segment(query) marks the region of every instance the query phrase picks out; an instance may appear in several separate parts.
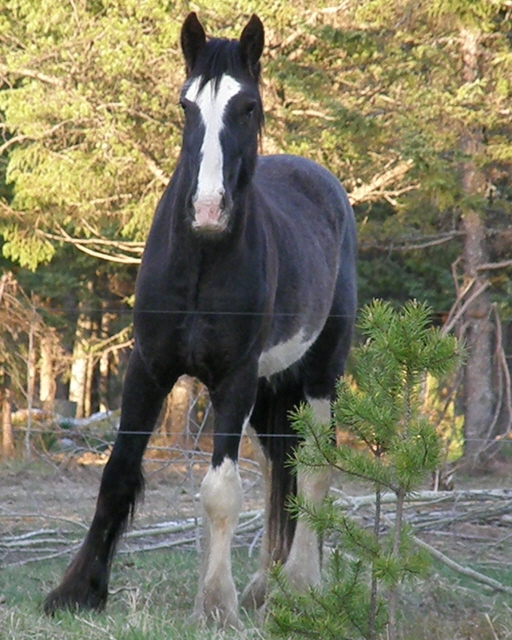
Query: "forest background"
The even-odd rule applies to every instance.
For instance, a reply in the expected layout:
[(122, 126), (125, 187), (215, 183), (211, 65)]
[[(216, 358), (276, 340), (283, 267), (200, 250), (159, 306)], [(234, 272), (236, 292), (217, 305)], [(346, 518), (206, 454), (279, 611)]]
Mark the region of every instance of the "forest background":
[[(177, 99), (184, 76), (178, 33), (188, 11), (197, 11), (208, 32), (217, 37), (237, 38), (250, 13), (257, 12), (266, 27), (262, 90), (266, 117), (262, 153), (294, 153), (310, 157), (332, 170), (345, 185), (356, 213), (360, 240), (359, 273), (360, 306), (378, 296), (398, 306), (413, 297), (432, 306), (436, 323), (465, 341), (467, 358), (459, 373), (437, 389), (426, 391), (440, 428), (459, 440), (463, 463), (486, 468), (502, 453), (511, 429), (512, 295), (512, 144), (512, 2), (508, 0), (345, 0), (337, 4), (324, 1), (175, 2), (162, 0), (6, 0), (0, 9), (0, 378), (4, 454), (14, 451), (10, 422), (13, 409), (54, 408), (55, 402), (70, 401), (78, 417), (119, 406), (122, 375), (131, 343), (131, 309), (136, 271), (154, 210), (179, 156), (182, 119)], [(194, 383), (185, 380), (182, 390), (190, 394)]]

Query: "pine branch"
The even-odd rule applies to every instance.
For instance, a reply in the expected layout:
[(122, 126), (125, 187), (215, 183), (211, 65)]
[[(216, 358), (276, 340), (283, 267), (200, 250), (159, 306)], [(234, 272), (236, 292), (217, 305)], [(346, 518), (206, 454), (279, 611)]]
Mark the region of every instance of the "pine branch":
[(7, 64), (0, 64), (0, 72), (4, 77), (11, 75), (36, 79), (46, 84), (61, 88), (65, 86), (62, 79), (54, 76), (50, 76), (41, 72), (29, 68), (11, 69)]
[(370, 182), (354, 189), (348, 194), (349, 200), (352, 205), (359, 204), (366, 201), (379, 199), (383, 196), (385, 187), (400, 180), (411, 170), (414, 165), (414, 161), (410, 159), (401, 161), (391, 168), (373, 177)]
[[(89, 248), (89, 243), (98, 244), (107, 244), (114, 247), (121, 243), (115, 242), (110, 243), (105, 238), (103, 241), (77, 238), (73, 237), (60, 226), (61, 235), (37, 230), (38, 234), (49, 240), (54, 240), (71, 244), (84, 253), (93, 257), (112, 262), (123, 264), (131, 264), (136, 265), (140, 264), (141, 258), (137, 257), (128, 256), (121, 253), (108, 253), (95, 249)], [(135, 250), (131, 246), (130, 250)], [(142, 253), (142, 247), (139, 252)]]

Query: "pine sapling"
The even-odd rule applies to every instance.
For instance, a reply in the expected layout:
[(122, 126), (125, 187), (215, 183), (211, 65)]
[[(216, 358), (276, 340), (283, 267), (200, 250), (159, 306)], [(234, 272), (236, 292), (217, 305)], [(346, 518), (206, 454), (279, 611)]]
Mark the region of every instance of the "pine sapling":
[[(404, 521), (404, 505), (408, 495), (419, 487), (426, 475), (437, 467), (441, 452), (441, 439), (423, 411), (421, 390), (424, 376), (428, 374), (435, 379), (448, 375), (461, 356), (456, 338), (444, 335), (431, 325), (431, 311), (425, 306), (412, 301), (396, 312), (388, 303), (376, 301), (363, 309), (359, 325), (366, 341), (354, 351), (356, 364), (354, 380), (344, 379), (339, 383), (333, 409), (333, 424), (317, 424), (308, 406), (301, 406), (294, 415), (294, 424), (306, 443), (297, 451), (293, 466), (305, 473), (329, 466), (372, 484), (375, 491), (374, 521), (372, 528), (364, 528), (343, 512), (333, 499), (327, 499), (322, 507), (316, 509), (297, 497), (290, 506), (296, 516), (304, 519), (323, 537), (329, 537), (334, 545), (323, 588), (312, 589), (306, 594), (293, 593), (282, 574), (277, 572), (278, 589), (270, 610), (270, 630), (278, 637), (359, 638), (374, 640), (387, 624), (387, 638), (396, 639), (399, 585), (409, 576), (420, 575), (429, 563), (425, 554), (415, 548), (410, 530)], [(362, 447), (334, 446), (333, 427), (343, 429), (360, 442)], [(396, 495), (395, 517), (389, 516), (384, 522), (380, 499), (385, 490)]]

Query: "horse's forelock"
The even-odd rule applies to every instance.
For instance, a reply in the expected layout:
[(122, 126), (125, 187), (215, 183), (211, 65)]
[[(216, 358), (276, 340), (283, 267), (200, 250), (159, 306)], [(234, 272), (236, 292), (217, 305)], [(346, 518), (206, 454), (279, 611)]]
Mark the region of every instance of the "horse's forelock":
[[(244, 84), (254, 82), (259, 96), (260, 73), (258, 64), (256, 79), (254, 75), (254, 69), (250, 72), (246, 67), (241, 55), (240, 42), (235, 40), (211, 38), (202, 51), (194, 68), (193, 73), (187, 84), (189, 86), (199, 77), (199, 84), (197, 88), (197, 95), (199, 95), (209, 82), (213, 81), (213, 91), (218, 92), (223, 77), (228, 75)], [(261, 135), (264, 122), (263, 106), (259, 98), (258, 103), (258, 128)]]
[[(200, 91), (211, 79), (217, 91), (221, 80), (224, 75), (229, 75), (237, 79), (254, 81), (253, 75), (246, 67), (241, 55), (240, 44), (237, 40), (218, 39), (214, 38), (209, 40), (201, 53), (193, 72), (193, 77), (201, 77)], [(259, 72), (255, 82), (259, 84), (260, 77)]]

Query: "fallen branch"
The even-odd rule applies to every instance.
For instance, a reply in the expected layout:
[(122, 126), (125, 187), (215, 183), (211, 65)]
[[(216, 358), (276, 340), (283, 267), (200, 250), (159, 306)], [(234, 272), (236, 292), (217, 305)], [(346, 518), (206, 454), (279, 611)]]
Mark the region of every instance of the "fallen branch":
[(41, 535), (48, 535), (52, 534), (59, 533), (59, 529), (54, 529), (50, 530), (46, 529), (42, 529), (33, 531), (23, 534), (15, 536), (4, 536), (0, 541), (0, 545), (4, 540), (4, 542), (17, 541), (25, 540), (31, 538)]
[(16, 540), (9, 542), (5, 542), (0, 540), (0, 548), (11, 549), (16, 549), (20, 550), (24, 548), (36, 547), (42, 544), (53, 544), (58, 545), (65, 544), (69, 545), (70, 541), (65, 539), (59, 538), (41, 538), (25, 540)]
[(80, 548), (81, 544), (77, 544), (73, 546), (60, 551), (43, 556), (38, 556), (8, 563), (5, 563), (2, 565), (4, 568), (9, 567), (22, 566), (31, 563), (36, 562), (40, 562), (52, 559), (63, 556), (76, 551)]
[[(202, 525), (202, 518), (188, 518), (185, 522), (177, 523), (165, 523), (158, 525), (154, 525), (150, 528), (133, 530), (125, 534), (123, 539), (131, 539), (154, 535), (161, 535), (166, 534), (179, 533), (195, 529), (197, 527)], [(241, 513), (239, 517), (240, 522), (249, 519), (250, 523), (262, 517), (262, 510), (254, 510)], [(248, 522), (243, 522), (238, 525), (236, 533), (243, 529), (247, 526)]]
[[(17, 513), (15, 512), (11, 513), (7, 512), (7, 513), (0, 514), (0, 519), (7, 519), (11, 520), (20, 519), (35, 519), (54, 520), (59, 521), (78, 526), (87, 531), (88, 527), (83, 523), (79, 521), (64, 517), (60, 516), (55, 516), (46, 514), (32, 513)], [(34, 532), (29, 532), (33, 534), (34, 536)]]
[[(191, 537), (177, 539), (175, 540), (168, 540), (157, 543), (134, 547), (127, 548), (118, 550), (120, 554), (134, 553), (171, 548), (188, 544), (195, 544), (195, 539)], [(235, 532), (235, 535), (239, 535), (243, 533), (248, 533), (262, 528), (262, 511), (257, 516), (253, 517), (250, 521), (239, 526)], [(133, 532), (141, 535), (144, 532)]]
[(191, 544), (195, 542), (193, 538), (183, 538), (176, 540), (170, 541), (166, 541), (159, 543), (145, 545), (133, 548), (124, 548), (119, 549), (118, 554), (128, 554), (170, 548), (183, 545), (189, 543)]
[[(406, 500), (406, 504), (417, 503), (423, 503), (434, 504), (442, 502), (451, 502), (462, 503), (466, 501), (486, 501), (492, 499), (506, 500), (508, 501), (512, 500), (512, 490), (492, 489), (490, 490), (470, 490), (448, 491), (434, 491), (428, 490), (415, 492), (408, 496)], [(375, 502), (375, 495), (371, 494), (362, 496), (348, 496), (339, 490), (333, 489), (333, 493), (340, 493), (343, 495), (336, 501), (336, 505), (343, 509), (358, 509), (365, 506), (372, 506)], [(396, 503), (396, 495), (391, 492), (384, 492), (381, 497), (381, 504), (392, 504)]]
[[(71, 540), (60, 537), (64, 532), (58, 529), (40, 529), (40, 530), (24, 533), (17, 536), (11, 535), (0, 538), (0, 548), (5, 549), (11, 552), (16, 551), (20, 553), (29, 551), (34, 553), (33, 557), (4, 564), (3, 566), (19, 566), (33, 562), (44, 561), (65, 555), (75, 551), (80, 547), (81, 542), (75, 539)], [(122, 539), (128, 542), (142, 538), (170, 535), (191, 531), (202, 525), (202, 518), (189, 518), (181, 522), (167, 522), (151, 525), (150, 527), (128, 531)], [(174, 547), (194, 542), (194, 538), (169, 539), (154, 543), (140, 546), (130, 546), (120, 550), (119, 553), (134, 553)], [(240, 514), (240, 522), (235, 533), (239, 535), (253, 531), (262, 527), (263, 510), (251, 510)], [(39, 517), (62, 520), (79, 524), (67, 519), (37, 514), (14, 514), (0, 516), (4, 518), (26, 518)], [(60, 550), (36, 548), (42, 544), (49, 545), (66, 545), (66, 548)]]
[(493, 519), (512, 512), (512, 500), (511, 500), (497, 507), (493, 507), (461, 513), (438, 517), (434, 522), (426, 522), (414, 525), (415, 531), (426, 531), (434, 526), (438, 528), (456, 523), (469, 522), (482, 522)]
[(512, 595), (512, 588), (505, 585), (494, 579), (468, 567), (461, 565), (416, 536), (413, 536), (413, 540), (417, 545), (426, 550), (435, 558), (440, 561), (451, 569), (467, 577), (469, 577), (481, 583), (491, 587), (492, 589)]

